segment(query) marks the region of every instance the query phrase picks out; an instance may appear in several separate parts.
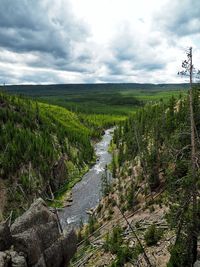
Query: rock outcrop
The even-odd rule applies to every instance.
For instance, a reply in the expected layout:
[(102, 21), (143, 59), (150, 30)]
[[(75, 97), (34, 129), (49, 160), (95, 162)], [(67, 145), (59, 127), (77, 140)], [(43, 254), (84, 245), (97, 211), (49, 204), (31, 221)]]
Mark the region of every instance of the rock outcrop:
[(73, 230), (64, 235), (60, 233), (56, 215), (50, 211), (42, 199), (38, 199), (35, 203), (34, 202), (28, 211), (27, 211), (13, 223), (10, 229), (6, 223), (0, 224), (0, 267), (24, 267), (28, 266), (39, 267), (58, 267), (67, 266), (69, 262), (76, 250), (76, 236)]
[(67, 155), (65, 153), (55, 164), (53, 167), (52, 171), (52, 175), (53, 179), (51, 179), (50, 183), (53, 190), (54, 191), (58, 190), (61, 185), (63, 185), (67, 178), (67, 170), (66, 163), (68, 159)]
[(8, 222), (4, 222), (0, 224), (0, 251), (4, 251), (10, 248), (10, 247), (12, 243), (12, 239), (10, 229), (7, 223)]

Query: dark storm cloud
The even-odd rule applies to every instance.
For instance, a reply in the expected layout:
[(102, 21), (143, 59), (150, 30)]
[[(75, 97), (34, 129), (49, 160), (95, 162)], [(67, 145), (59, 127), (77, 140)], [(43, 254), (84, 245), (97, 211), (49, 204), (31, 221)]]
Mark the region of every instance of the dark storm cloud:
[(166, 64), (167, 63), (157, 62), (152, 62), (147, 63), (144, 63), (136, 64), (136, 68), (139, 70), (152, 71), (157, 70), (161, 70), (165, 68)]
[(134, 31), (125, 25), (125, 27), (122, 27), (122, 31), (117, 34), (111, 43), (110, 48), (112, 52), (113, 58), (109, 59), (104, 62), (108, 69), (110, 75), (118, 75), (131, 76), (134, 72), (141, 71), (152, 72), (158, 70), (164, 69), (166, 66), (166, 62), (158, 55), (157, 51), (162, 44), (158, 36), (150, 36), (144, 39), (145, 38), (138, 33), (137, 36)]
[[(29, 61), (28, 65), (29, 64), (32, 67), (36, 68), (49, 69), (53, 69), (59, 71), (78, 72), (76, 73), (86, 74), (91, 73), (91, 64), (89, 64), (88, 65), (86, 61), (81, 59), (81, 60), (73, 58), (74, 59), (70, 60), (65, 58), (56, 58), (54, 57), (50, 54), (46, 54), (42, 53), (44, 54), (40, 54), (36, 60)], [(88, 59), (89, 63), (92, 59), (90, 57), (90, 61), (88, 57)]]
[(52, 8), (56, 8), (59, 3), (62, 5), (62, 1), (56, 1), (52, 0), (48, 1), (34, 0), (1, 0), (0, 15), (0, 46), (12, 51), (19, 53), (24, 52), (34, 52), (51, 54), (56, 60), (59, 58), (65, 58), (65, 60), (71, 60), (73, 57), (73, 47), (75, 42), (80, 42), (86, 38), (88, 33), (86, 27), (80, 22), (75, 20), (70, 11), (70, 5), (68, 8), (67, 1), (63, 2), (65, 11), (65, 14), (60, 11), (51, 15)]
[[(69, 57), (69, 51), (67, 51), (63, 45), (64, 41), (65, 40), (61, 39), (59, 35), (51, 30), (36, 31), (23, 29), (4, 28), (0, 28), (0, 43), (1, 47), (4, 47), (12, 51), (17, 52), (32, 52), (37, 51), (43, 53), (50, 53), (56, 57)], [(70, 44), (68, 40), (66, 40), (67, 45), (70, 46)]]
[(124, 71), (124, 69), (120, 66), (120, 62), (118, 62), (115, 58), (113, 61), (109, 60), (111, 61), (106, 61), (105, 64), (107, 67), (109, 75), (118, 75), (123, 73)]
[[(197, 39), (196, 43), (199, 43), (200, 23), (200, 0), (180, 0), (167, 1), (167, 5), (151, 15), (151, 19), (144, 17), (140, 18), (135, 21), (129, 20), (120, 21), (119, 27), (111, 32), (108, 39), (98, 41), (98, 26), (96, 30), (97, 35), (93, 33), (93, 29), (92, 25), (86, 25), (87, 17), (84, 22), (73, 15), (73, 0), (0, 0), (0, 83), (51, 83), (74, 82), (117, 82), (157, 80), (167, 79), (166, 71), (172, 67), (168, 68), (168, 64), (176, 60), (178, 50), (181, 45), (186, 46), (182, 37), (189, 36), (194, 39), (194, 34)], [(178, 73), (175, 69), (173, 73)]]
[(10, 83), (14, 84), (18, 82), (17, 81), (13, 76), (13, 74), (7, 71), (1, 69), (0, 72), (0, 85), (3, 85), (5, 82), (5, 84)]
[(185, 36), (193, 34), (199, 34), (200, 32), (200, 1), (198, 0), (186, 0), (178, 1), (180, 0), (175, 0), (167, 3), (160, 11), (157, 15), (154, 22), (155, 26), (158, 27), (158, 26), (163, 29), (167, 31), (175, 34), (178, 36)]
[[(41, 9), (38, 0), (32, 1), (34, 0), (25, 1), (27, 0), (1, 0), (0, 19), (0, 24), (2, 28), (23, 28), (35, 30), (39, 30), (41, 27), (45, 25), (45, 21), (43, 16), (41, 12), (40, 13)], [(43, 25), (37, 23), (41, 22)], [(35, 7), (34, 5), (35, 2)]]
[(62, 79), (60, 79), (58, 75), (55, 74), (57, 73), (50, 72), (40, 71), (36, 73), (28, 72), (26, 72), (26, 74), (20, 76), (19, 79), (21, 82), (22, 83), (28, 84), (29, 83), (33, 83), (38, 84), (47, 83), (51, 84), (55, 83), (55, 79), (57, 82), (58, 83), (62, 83)]
[[(165, 68), (166, 66), (166, 64), (161, 62), (148, 62), (150, 63), (141, 61), (141, 63), (139, 59), (138, 58), (137, 62), (133, 61), (134, 62), (131, 62), (129, 71), (131, 72), (136, 71), (143, 71), (152, 72), (157, 70), (161, 70)], [(119, 62), (121, 61), (116, 61), (112, 62), (106, 63), (109, 71), (109, 74), (112, 75), (116, 76), (119, 75), (125, 75), (127, 76), (132, 75), (127, 73), (127, 69)]]

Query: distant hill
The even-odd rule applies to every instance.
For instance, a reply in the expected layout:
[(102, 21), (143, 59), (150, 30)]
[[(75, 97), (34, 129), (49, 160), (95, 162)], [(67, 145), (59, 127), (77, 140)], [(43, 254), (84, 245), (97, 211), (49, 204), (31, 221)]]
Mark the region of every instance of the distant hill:
[[(55, 85), (17, 85), (0, 87), (1, 89), (13, 94), (18, 94), (38, 99), (40, 101), (64, 107), (76, 113), (93, 114), (104, 114), (118, 116), (118, 120), (122, 116), (126, 116), (131, 113), (134, 113), (137, 108), (149, 101), (156, 101), (161, 99), (168, 100), (172, 95), (177, 96), (181, 93), (185, 93), (188, 86), (188, 84), (157, 84), (159, 85), (151, 84), (127, 83), (116, 84), (112, 83), (106, 84), (61, 84)], [(111, 121), (113, 121), (112, 117)]]
[(146, 83), (142, 84), (138, 83), (106, 83), (104, 84), (63, 84), (41, 85), (16, 85), (4, 86), (0, 86), (0, 90), (1, 89), (5, 90), (11, 93), (15, 93), (33, 96), (45, 96), (62, 94), (66, 92), (67, 93), (72, 92), (70, 93), (75, 93), (75, 90), (78, 91), (80, 90), (82, 92), (103, 90), (105, 93), (108, 89), (109, 91), (111, 90), (118, 91), (130, 89), (137, 90), (169, 90), (186, 89), (189, 85), (184, 83), (178, 84), (150, 84)]

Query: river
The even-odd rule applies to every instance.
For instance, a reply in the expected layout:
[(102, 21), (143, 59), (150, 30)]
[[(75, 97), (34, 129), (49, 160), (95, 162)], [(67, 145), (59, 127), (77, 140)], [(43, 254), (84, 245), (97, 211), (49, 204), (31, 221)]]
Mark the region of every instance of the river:
[(102, 176), (105, 172), (106, 165), (111, 164), (112, 157), (108, 150), (109, 145), (112, 138), (114, 128), (105, 131), (105, 133), (102, 138), (102, 140), (95, 145), (95, 152), (98, 158), (96, 164), (83, 176), (82, 180), (75, 185), (72, 190), (72, 197), (73, 201), (71, 206), (65, 208), (61, 211), (59, 213), (60, 220), (63, 228), (67, 228), (73, 226), (78, 226), (82, 220), (83, 223), (87, 222), (88, 216), (87, 211), (96, 206), (99, 202), (101, 198), (101, 187), (102, 183), (101, 180)]

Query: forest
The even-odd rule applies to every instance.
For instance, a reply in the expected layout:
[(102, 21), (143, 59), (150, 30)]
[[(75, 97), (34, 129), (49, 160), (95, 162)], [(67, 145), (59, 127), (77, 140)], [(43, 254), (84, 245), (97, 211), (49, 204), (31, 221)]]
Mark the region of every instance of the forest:
[(111, 115), (119, 118), (120, 116), (124, 115), (126, 116), (131, 113), (135, 112), (135, 110), (149, 101), (156, 101), (162, 98), (165, 100), (169, 99), (173, 95), (178, 95), (185, 92), (187, 88), (187, 84), (143, 84), (126, 83), (122, 84), (78, 84), (56, 85), (24, 85), (2, 86), (1, 89), (10, 93), (18, 94), (38, 99), (40, 101), (65, 107), (70, 110), (75, 112), (87, 114), (98, 114)]
[(94, 161), (95, 157), (93, 147), (91, 143), (91, 138), (97, 138), (101, 134), (101, 130), (97, 131), (97, 125), (90, 123), (90, 129), (84, 123), (80, 121), (77, 115), (61, 107), (51, 105), (37, 102), (26, 98), (0, 93), (0, 170), (2, 183), (9, 189), (7, 204), (5, 208), (5, 217), (12, 210), (16, 213), (13, 218), (22, 213), (36, 197), (40, 196), (47, 197), (49, 194), (49, 186), (55, 192), (68, 181), (75, 179), (76, 176), (82, 176), (83, 172), (87, 170), (89, 165)]
[[(135, 166), (140, 165), (140, 169), (139, 176), (129, 180), (132, 189), (124, 190), (125, 193), (119, 192), (118, 200), (121, 207), (124, 211), (132, 209), (138, 201), (137, 192), (138, 188), (143, 184), (143, 194), (147, 196), (153, 194), (153, 192), (162, 192), (161, 196), (158, 200), (160, 205), (166, 205), (168, 211), (165, 215), (168, 227), (175, 235), (174, 244), (169, 248), (170, 256), (167, 266), (171, 267), (180, 266), (190, 266), (196, 256), (196, 241), (199, 234), (199, 225), (200, 219), (199, 214), (199, 197), (196, 204), (196, 208), (194, 211), (194, 197), (195, 185), (198, 193), (199, 190), (199, 182), (194, 183), (194, 173), (192, 173), (191, 154), (190, 121), (189, 97), (180, 96), (177, 99), (173, 97), (167, 102), (160, 101), (153, 105), (149, 104), (139, 110), (135, 115), (131, 116), (115, 130), (113, 141), (116, 147), (115, 156), (115, 161), (113, 165), (113, 171), (123, 182), (123, 177), (126, 177), (127, 169), (132, 170), (130, 166)], [(199, 149), (199, 136), (200, 126), (199, 122), (200, 106), (200, 89), (197, 85), (193, 90), (194, 124), (195, 124), (196, 174), (198, 177), (199, 169), (199, 161), (198, 157)], [(157, 241), (153, 241), (156, 236), (156, 230), (152, 228), (147, 238), (147, 247), (157, 243)], [(151, 209), (156, 203), (152, 198), (150, 205)]]
[[(164, 217), (167, 227), (165, 233), (152, 222), (143, 237), (144, 231), (140, 232), (139, 221), (135, 225), (139, 239), (144, 239), (146, 244), (136, 242), (135, 247), (131, 250), (126, 240), (122, 237), (124, 233), (120, 223), (116, 224), (111, 233), (104, 231), (100, 235), (101, 241), (103, 236), (103, 246), (99, 249), (105, 253), (112, 253), (115, 259), (109, 266), (122, 266), (128, 262), (134, 262), (143, 255), (145, 251), (154, 246), (168, 234), (173, 236), (174, 243), (167, 249), (170, 254), (167, 267), (189, 266), (192, 260), (194, 244), (193, 233), (194, 218), (199, 223), (199, 210), (194, 214), (192, 205), (193, 177), (191, 173), (191, 155), (190, 134), (189, 103), (187, 91), (184, 86), (167, 91), (151, 89), (147, 91), (132, 89), (118, 91), (114, 94), (113, 89), (105, 94), (101, 91), (82, 94), (78, 91), (73, 94), (68, 92), (64, 94), (65, 104), (59, 104), (63, 99), (63, 94), (56, 96), (43, 93), (34, 91), (31, 96), (22, 95), (22, 91), (13, 90), (11, 94), (4, 91), (0, 93), (0, 152), (0, 160), (1, 182), (8, 190), (7, 201), (2, 218), (8, 216), (10, 212), (14, 212), (13, 218), (17, 217), (40, 195), (48, 201), (52, 193), (58, 196), (73, 186), (95, 161), (93, 143), (100, 139), (104, 130), (114, 125), (117, 125), (110, 147), (113, 158), (109, 167), (114, 178), (114, 183), (110, 184), (105, 176), (102, 181), (103, 191), (104, 196), (89, 220), (88, 225), (81, 228), (78, 234), (79, 241), (84, 242), (84, 252), (79, 250), (73, 261), (74, 264), (91, 251), (91, 236), (100, 228), (119, 217), (119, 210), (124, 219), (139, 207), (143, 207), (143, 211), (150, 210), (150, 214), (160, 208), (166, 210)], [(198, 86), (193, 89), (193, 101), (197, 152), (199, 148), (199, 138), (200, 90)], [(91, 110), (83, 108), (88, 102), (95, 103)], [(68, 101), (77, 107), (67, 109)], [(106, 105), (107, 109), (102, 113), (102, 105)]]
[[(198, 193), (199, 189), (199, 136), (200, 126), (199, 122), (200, 106), (200, 87), (197, 85), (192, 88), (194, 114), (195, 136), (195, 176), (192, 171), (191, 152), (191, 130), (189, 94), (173, 96), (166, 101), (160, 100), (153, 103), (149, 103), (137, 110), (134, 114), (130, 114), (126, 120), (121, 122), (115, 130), (111, 146), (113, 157), (111, 168), (114, 179), (113, 183), (109, 182), (105, 175), (102, 179), (103, 193), (104, 197), (89, 220), (87, 228), (83, 227), (79, 233), (81, 244), (71, 266), (76, 266), (77, 262), (84, 261), (87, 254), (93, 254), (86, 266), (93, 266), (95, 261), (97, 265), (102, 261), (99, 255), (112, 255), (113, 260), (108, 261), (106, 266), (126, 266), (125, 264), (130, 263), (134, 266), (154, 266), (183, 267), (193, 266), (194, 260), (197, 256), (197, 239), (199, 235), (200, 210)], [(197, 192), (197, 199), (194, 207), (194, 192)], [(95, 249), (93, 244), (104, 243)], [(145, 214), (145, 219), (139, 219)], [(129, 245), (135, 240), (134, 245)], [(161, 251), (157, 254), (160, 247)], [(110, 230), (111, 224), (113, 228)]]
[(0, 207), (0, 267), (200, 267), (200, 0), (163, 0), (126, 0), (0, 0)]

